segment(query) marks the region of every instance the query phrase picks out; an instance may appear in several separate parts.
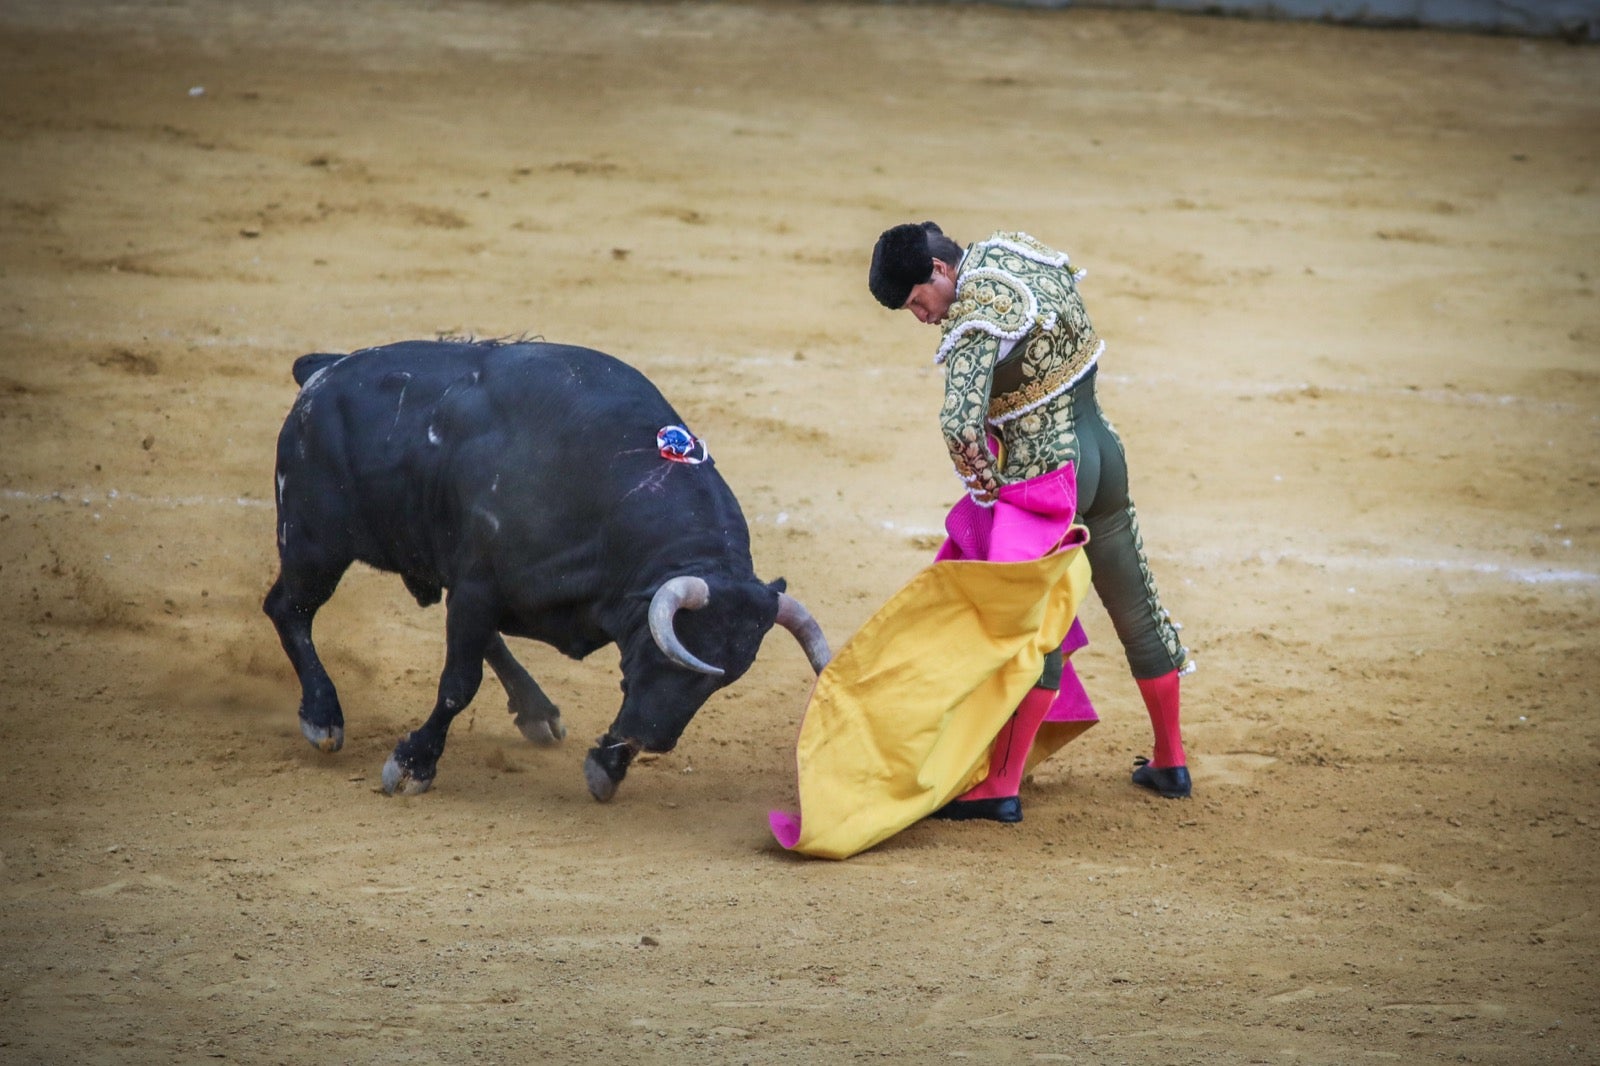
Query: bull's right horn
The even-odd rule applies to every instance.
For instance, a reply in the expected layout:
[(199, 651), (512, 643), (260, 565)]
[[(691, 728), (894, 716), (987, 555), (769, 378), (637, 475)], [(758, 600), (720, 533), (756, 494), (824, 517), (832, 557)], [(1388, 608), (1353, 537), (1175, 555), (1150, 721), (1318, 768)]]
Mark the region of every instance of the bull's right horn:
[(676, 612), (684, 608), (695, 610), (703, 608), (709, 600), (709, 587), (703, 578), (685, 575), (672, 578), (662, 584), (653, 596), (648, 612), (648, 621), (651, 634), (661, 651), (673, 662), (688, 669), (713, 676), (722, 676), (725, 671), (702, 661), (691, 653), (682, 643), (675, 632), (673, 623)]
[(831, 659), (831, 650), (820, 626), (801, 602), (786, 593), (780, 593), (780, 603), (776, 623), (793, 634), (804, 650), (815, 673), (820, 674)]

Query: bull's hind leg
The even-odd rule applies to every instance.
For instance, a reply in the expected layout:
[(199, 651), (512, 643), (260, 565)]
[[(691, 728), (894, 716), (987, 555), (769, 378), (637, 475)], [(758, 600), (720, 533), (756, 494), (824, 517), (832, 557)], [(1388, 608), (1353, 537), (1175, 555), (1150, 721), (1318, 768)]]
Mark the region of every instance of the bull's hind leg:
[(442, 756), (451, 722), (473, 699), (482, 682), (483, 666), (492, 639), (498, 636), (495, 624), (497, 613), (492, 594), (478, 585), (461, 584), (451, 590), (447, 602), (447, 656), (439, 683), (435, 708), (422, 726), (400, 740), (382, 770), (382, 780), (385, 793), (419, 794), (430, 789), (436, 774), (438, 760)]
[(302, 687), (299, 719), (302, 733), (313, 746), (324, 752), (333, 752), (341, 749), (344, 739), (344, 720), (335, 687), (318, 656), (312, 638), (312, 622), (317, 611), (332, 595), (349, 561), (337, 567), (309, 567), (293, 564), (285, 552), (279, 576), (263, 602), (263, 609), (272, 621)]
[(531, 742), (542, 745), (556, 744), (566, 737), (566, 727), (561, 720), (559, 708), (551, 701), (532, 677), (513, 656), (501, 635), (496, 632), (491, 639), (485, 658), (500, 680), (508, 696), (508, 708), (519, 730)]

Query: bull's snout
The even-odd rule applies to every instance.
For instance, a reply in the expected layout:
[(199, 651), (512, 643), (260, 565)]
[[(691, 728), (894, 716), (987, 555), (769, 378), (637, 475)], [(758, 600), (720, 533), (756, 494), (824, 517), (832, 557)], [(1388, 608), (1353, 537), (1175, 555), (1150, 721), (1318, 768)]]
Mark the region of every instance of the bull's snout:
[(588, 752), (584, 767), (585, 780), (592, 795), (599, 802), (610, 802), (627, 772), (628, 767), (641, 747), (636, 741), (615, 739), (608, 733)]

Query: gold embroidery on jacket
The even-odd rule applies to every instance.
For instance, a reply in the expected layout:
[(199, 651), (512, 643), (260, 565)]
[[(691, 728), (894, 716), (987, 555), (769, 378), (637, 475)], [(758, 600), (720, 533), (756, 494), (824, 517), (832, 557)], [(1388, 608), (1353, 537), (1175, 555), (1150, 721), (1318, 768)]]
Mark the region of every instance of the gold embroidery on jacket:
[(1093, 364), (1103, 348), (1103, 344), (1094, 333), (1078, 338), (1078, 343), (1068, 360), (1049, 370), (1044, 377), (1026, 382), (1019, 388), (1008, 393), (993, 396), (986, 411), (991, 424), (1000, 424), (1019, 416), (1075, 384)]

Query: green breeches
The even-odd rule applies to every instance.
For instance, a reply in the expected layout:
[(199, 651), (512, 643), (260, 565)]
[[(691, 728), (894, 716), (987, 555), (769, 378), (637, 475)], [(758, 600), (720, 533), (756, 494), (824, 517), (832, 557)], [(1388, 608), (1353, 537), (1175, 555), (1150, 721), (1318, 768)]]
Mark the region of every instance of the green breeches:
[(1058, 442), (1058, 446), (1073, 453), (1078, 485), (1078, 519), (1091, 531), (1086, 551), (1093, 573), (1093, 586), (1114, 627), (1134, 677), (1141, 680), (1159, 677), (1186, 666), (1189, 657), (1167, 612), (1163, 609), (1142, 543), (1136, 511), (1129, 494), (1127, 464), (1122, 442), (1098, 405), (1092, 373), (1059, 400), (1057, 424), (1069, 423), (1075, 440)]

